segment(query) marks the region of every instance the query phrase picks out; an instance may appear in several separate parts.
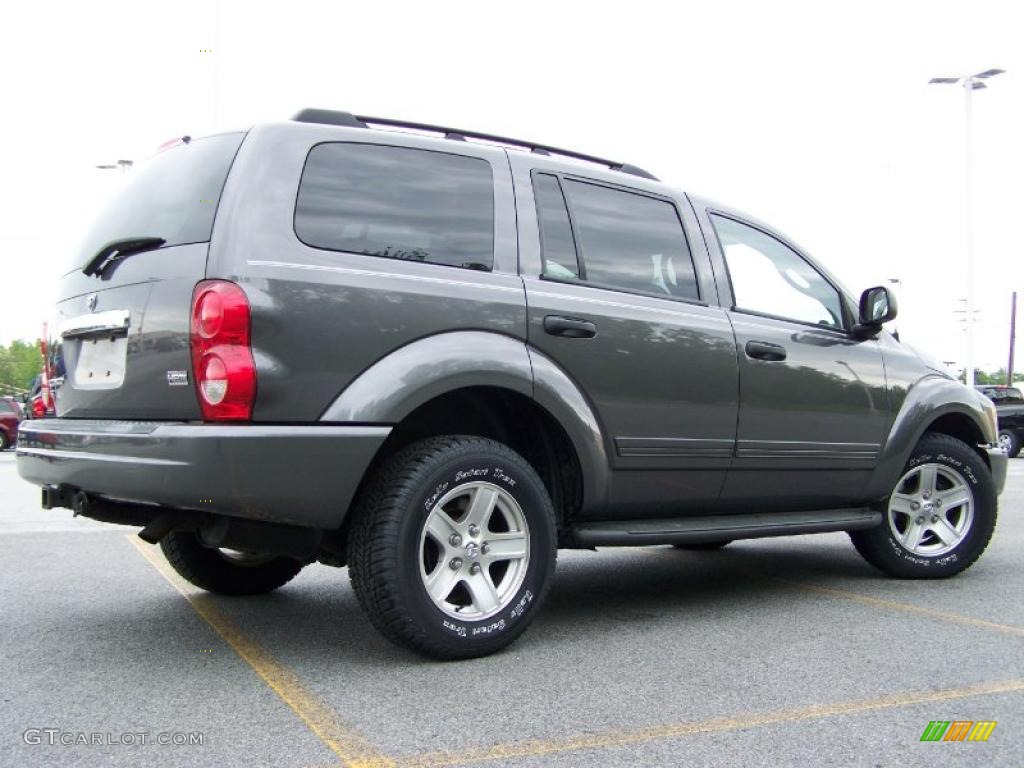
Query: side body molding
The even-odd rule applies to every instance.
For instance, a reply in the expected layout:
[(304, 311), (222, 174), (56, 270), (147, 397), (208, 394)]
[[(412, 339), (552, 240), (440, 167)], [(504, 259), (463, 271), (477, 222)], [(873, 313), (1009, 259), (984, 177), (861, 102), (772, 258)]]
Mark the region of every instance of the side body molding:
[(880, 455), (877, 467), (871, 478), (865, 495), (871, 499), (887, 497), (902, 473), (911, 452), (930, 424), (940, 417), (950, 414), (961, 414), (971, 419), (978, 428), (986, 443), (994, 443), (997, 437), (990, 428), (985, 414), (970, 392), (959, 383), (938, 375), (928, 375), (909, 386), (905, 393), (895, 390), (893, 396), (904, 395)]
[(422, 338), (396, 350), (373, 364), (348, 385), (320, 417), (320, 421), (338, 423), (395, 424), (435, 397), (466, 387), (489, 386), (511, 390), (531, 398), (560, 424), (572, 443), (580, 460), (583, 477), (583, 509), (588, 510), (605, 503), (609, 477), (609, 463), (600, 424), (580, 390), (554, 362), (521, 340), (495, 333), (479, 331), (455, 331)]

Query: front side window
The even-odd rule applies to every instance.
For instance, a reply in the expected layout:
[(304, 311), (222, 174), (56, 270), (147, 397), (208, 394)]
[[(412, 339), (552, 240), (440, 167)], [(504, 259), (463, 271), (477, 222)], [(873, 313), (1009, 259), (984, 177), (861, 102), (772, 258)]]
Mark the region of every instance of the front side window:
[(299, 185), (294, 224), (297, 236), (307, 245), (337, 251), (468, 268), (489, 270), (493, 267), (494, 211), (493, 179), (490, 164), (483, 159), (427, 150), (367, 144), (325, 143), (311, 149)]
[(674, 205), (668, 202), (644, 195), (573, 180), (566, 180), (564, 186), (575, 225), (587, 283), (641, 293), (690, 299), (699, 298), (694, 267), (680, 219)]
[(834, 328), (843, 328), (842, 304), (838, 290), (790, 247), (773, 237), (755, 228), (729, 218), (712, 214), (711, 218), (724, 254), (734, 295), (734, 308)]

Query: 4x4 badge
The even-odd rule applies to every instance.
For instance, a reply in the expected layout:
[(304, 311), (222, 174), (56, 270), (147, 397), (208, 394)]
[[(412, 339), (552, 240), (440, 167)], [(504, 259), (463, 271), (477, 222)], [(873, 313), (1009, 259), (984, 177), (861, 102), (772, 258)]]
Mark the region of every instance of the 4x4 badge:
[(188, 385), (188, 375), (187, 371), (180, 370), (178, 371), (167, 371), (167, 382), (169, 386), (183, 386)]
[(86, 300), (87, 308), (91, 311), (95, 310), (97, 303), (98, 298), (96, 292), (88, 296)]

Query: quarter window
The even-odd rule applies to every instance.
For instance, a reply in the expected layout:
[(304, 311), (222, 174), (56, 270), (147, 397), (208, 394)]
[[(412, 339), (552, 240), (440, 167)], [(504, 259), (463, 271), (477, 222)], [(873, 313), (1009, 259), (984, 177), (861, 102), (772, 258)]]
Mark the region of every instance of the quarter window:
[(582, 255), (583, 269), (588, 283), (640, 293), (694, 299), (699, 298), (693, 263), (678, 213), (672, 203), (639, 194), (573, 180), (565, 180), (565, 187)]
[(576, 250), (569, 217), (564, 198), (557, 178), (547, 174), (537, 174), (534, 179), (534, 193), (539, 223), (544, 266), (543, 271), (546, 276), (567, 279), (575, 279), (580, 277)]
[(835, 328), (843, 328), (842, 304), (838, 290), (795, 251), (777, 239), (753, 227), (722, 216), (710, 215), (724, 254), (734, 295), (734, 308)]
[(328, 143), (315, 146), (309, 153), (299, 186), (295, 215), (295, 232), (306, 245), (337, 251), (468, 268), (491, 270), (493, 263), (494, 218), (493, 180), (490, 164), (483, 159), (427, 150), (367, 144)]

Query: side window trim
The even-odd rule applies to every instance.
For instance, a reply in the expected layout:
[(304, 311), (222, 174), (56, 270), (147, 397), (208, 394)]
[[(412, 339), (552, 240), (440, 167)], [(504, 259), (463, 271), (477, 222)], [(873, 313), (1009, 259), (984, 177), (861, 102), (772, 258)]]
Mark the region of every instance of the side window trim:
[[(852, 327), (849, 309), (843, 293), (835, 283), (830, 279), (796, 247), (781, 236), (735, 214), (706, 206), (705, 211), (724, 263), (731, 299), (730, 311), (771, 319), (786, 321), (820, 330), (835, 332), (848, 335)], [(755, 230), (776, 241), (790, 250), (827, 284), (835, 291), (839, 301), (843, 326), (839, 328), (826, 326), (789, 317), (744, 308), (737, 306), (737, 297), (724, 247), (713, 219), (714, 216), (724, 218)]]
[[(698, 306), (708, 306), (700, 281), (692, 245), (677, 200), (672, 197), (574, 174), (534, 167), (530, 172), (531, 184), (537, 175), (548, 175), (555, 178), (567, 210), (577, 255), (577, 262), (580, 278), (576, 280), (541, 274), (539, 279), (555, 282), (665, 300), (675, 301)], [(657, 293), (632, 290), (586, 280), (586, 256), (579, 237), (578, 228), (572, 206), (563, 186), (566, 180), (597, 186), (666, 203), (671, 206), (676, 216), (695, 280), (696, 298), (666, 295)], [(541, 259), (543, 266), (544, 256), (542, 247)], [(538, 214), (538, 228), (540, 223)]]

